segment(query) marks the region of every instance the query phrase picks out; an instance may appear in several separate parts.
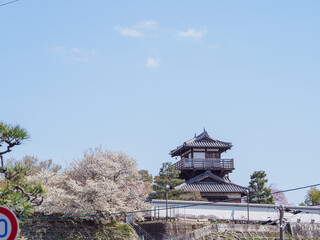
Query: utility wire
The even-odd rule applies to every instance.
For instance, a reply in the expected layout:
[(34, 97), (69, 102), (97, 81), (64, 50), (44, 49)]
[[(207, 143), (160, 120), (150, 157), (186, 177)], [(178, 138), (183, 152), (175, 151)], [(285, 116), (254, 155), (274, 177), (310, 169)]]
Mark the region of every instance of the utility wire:
[(20, 0), (15, 0), (2, 4), (0, 4), (0, 7), (3, 6), (11, 4)]
[[(249, 199), (257, 197), (259, 197), (263, 196), (276, 194), (281, 193), (293, 191), (299, 190), (307, 188), (315, 187), (320, 185), (320, 183), (318, 184), (309, 185), (301, 187), (300, 187), (284, 190), (273, 192), (268, 194), (266, 193), (267, 194), (253, 195), (249, 196)], [(243, 198), (232, 198), (234, 199), (229, 199), (221, 201), (222, 202), (228, 202), (241, 199)]]
[(315, 185), (311, 185), (295, 188), (289, 189), (281, 191), (271, 193), (271, 194), (275, 194), (283, 192), (283, 193), (286, 192), (292, 191), (299, 190), (307, 188), (315, 187), (320, 185), (320, 184), (313, 184)]

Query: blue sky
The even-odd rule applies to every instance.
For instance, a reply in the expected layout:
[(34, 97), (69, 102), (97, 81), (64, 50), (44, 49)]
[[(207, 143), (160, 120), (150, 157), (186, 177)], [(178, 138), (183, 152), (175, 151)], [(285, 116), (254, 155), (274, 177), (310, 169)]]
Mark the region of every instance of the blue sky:
[[(111, 150), (122, 150), (137, 160), (140, 169), (146, 169), (156, 175), (163, 162), (176, 160), (170, 158), (169, 151), (191, 138), (205, 127), (210, 135), (220, 140), (232, 142), (234, 146), (224, 157), (234, 157), (236, 169), (230, 176), (233, 181), (241, 185), (247, 185), (254, 170), (265, 170), (270, 183), (274, 183), (281, 189), (319, 183), (320, 108), (319, 83), (320, 30), (319, 1), (134, 1), (76, 0), (64, 1), (47, 1), (21, 0), (15, 3), (0, 7), (1, 97), (0, 119), (12, 124), (19, 124), (30, 132), (31, 138), (6, 156), (19, 158), (25, 155), (33, 155), (43, 159), (51, 158), (56, 162), (65, 166), (71, 161), (80, 157), (85, 149), (101, 145)], [(306, 190), (287, 194), (290, 203), (298, 203), (304, 200)]]

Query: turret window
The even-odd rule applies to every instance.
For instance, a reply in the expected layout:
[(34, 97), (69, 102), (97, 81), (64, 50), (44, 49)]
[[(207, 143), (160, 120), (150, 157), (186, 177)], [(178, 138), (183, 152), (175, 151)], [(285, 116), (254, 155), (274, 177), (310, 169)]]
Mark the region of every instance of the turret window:
[(194, 152), (193, 155), (194, 158), (204, 159), (205, 157), (205, 152)]
[(220, 158), (220, 153), (216, 152), (206, 152), (206, 158)]

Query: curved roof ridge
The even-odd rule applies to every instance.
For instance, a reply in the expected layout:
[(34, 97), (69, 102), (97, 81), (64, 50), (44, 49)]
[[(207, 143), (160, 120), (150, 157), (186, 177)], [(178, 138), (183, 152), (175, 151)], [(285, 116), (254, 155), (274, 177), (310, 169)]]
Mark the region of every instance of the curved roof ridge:
[(200, 134), (192, 138), (191, 139), (184, 142), (183, 145), (185, 145), (189, 143), (200, 141), (206, 139), (210, 140), (214, 142), (218, 142), (223, 143), (229, 145), (232, 143), (228, 142), (221, 141), (217, 139), (212, 137), (208, 134), (206, 130), (203, 130), (205, 131)]
[(218, 182), (227, 183), (224, 179), (212, 173), (212, 172), (208, 170), (203, 173), (199, 175), (197, 175), (197, 176), (186, 181), (187, 184), (198, 183), (196, 182), (200, 181), (205, 178), (209, 176), (210, 176), (214, 179), (218, 181)]
[(187, 140), (188, 141), (183, 142), (183, 144), (179, 146), (175, 149), (169, 152), (172, 156), (176, 156), (182, 153), (180, 152), (182, 151), (186, 151), (187, 149), (194, 148), (217, 148), (224, 149), (224, 152), (232, 147), (232, 143), (231, 142), (227, 142), (221, 141), (210, 136), (206, 130), (204, 128), (204, 130), (201, 134), (197, 135), (191, 139)]
[(193, 139), (195, 139), (195, 141), (200, 140), (205, 138), (209, 138), (211, 140), (216, 141), (220, 141), (210, 136), (206, 130), (204, 128), (204, 131), (200, 134), (194, 137)]

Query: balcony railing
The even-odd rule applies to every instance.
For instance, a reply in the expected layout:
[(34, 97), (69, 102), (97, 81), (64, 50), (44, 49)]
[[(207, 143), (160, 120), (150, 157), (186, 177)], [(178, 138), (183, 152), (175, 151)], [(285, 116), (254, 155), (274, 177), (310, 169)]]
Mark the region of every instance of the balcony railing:
[(234, 168), (234, 163), (233, 159), (226, 159), (208, 158), (202, 159), (204, 158), (183, 158), (175, 164), (175, 169), (180, 170), (233, 170)]

